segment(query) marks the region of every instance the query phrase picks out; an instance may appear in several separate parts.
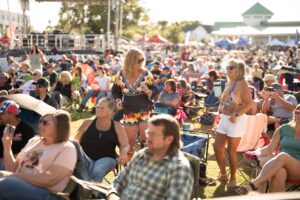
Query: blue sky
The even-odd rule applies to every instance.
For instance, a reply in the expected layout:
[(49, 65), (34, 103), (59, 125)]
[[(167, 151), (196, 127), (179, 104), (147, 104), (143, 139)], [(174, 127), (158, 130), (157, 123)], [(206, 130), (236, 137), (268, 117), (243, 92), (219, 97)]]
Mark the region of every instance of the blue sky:
[[(275, 14), (271, 20), (278, 21), (283, 21), (287, 20), (292, 21), (300, 20), (299, 7), (300, 9), (300, 0), (141, 0), (141, 2), (148, 10), (152, 21), (166, 20), (171, 22), (185, 20), (197, 20), (201, 21), (205, 24), (212, 24), (216, 21), (241, 21), (242, 19), (241, 14), (257, 2), (259, 2)], [(60, 7), (60, 3), (51, 2), (41, 3), (35, 2), (34, 0), (30, 0), (30, 9), (28, 12), (31, 18), (31, 22), (34, 28), (35, 29), (41, 31), (48, 25), (48, 21), (51, 21), (51, 25), (55, 25), (58, 21), (58, 12)], [(21, 12), (21, 8), (19, 4), (19, 0), (9, 0), (10, 8), (11, 12)], [(0, 0), (0, 10), (7, 10), (7, 0)]]

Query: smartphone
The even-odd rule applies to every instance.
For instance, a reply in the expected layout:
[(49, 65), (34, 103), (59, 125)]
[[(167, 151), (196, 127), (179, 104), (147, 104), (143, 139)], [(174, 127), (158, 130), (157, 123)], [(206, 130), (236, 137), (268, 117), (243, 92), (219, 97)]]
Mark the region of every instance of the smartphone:
[(221, 83), (219, 82), (213, 82), (213, 90), (215, 94), (216, 97), (220, 96), (222, 92), (221, 85)]

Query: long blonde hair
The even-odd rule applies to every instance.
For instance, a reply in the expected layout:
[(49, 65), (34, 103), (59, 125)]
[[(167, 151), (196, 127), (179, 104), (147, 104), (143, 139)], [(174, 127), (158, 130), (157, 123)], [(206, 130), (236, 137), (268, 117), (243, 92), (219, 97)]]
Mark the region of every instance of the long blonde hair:
[(127, 54), (125, 58), (123, 69), (124, 69), (125, 75), (128, 79), (128, 77), (132, 77), (134, 73), (137, 69), (136, 66), (138, 64), (140, 56), (141, 57), (143, 57), (144, 61), (141, 66), (141, 68), (144, 68), (145, 58), (144, 53), (139, 49), (131, 49)]

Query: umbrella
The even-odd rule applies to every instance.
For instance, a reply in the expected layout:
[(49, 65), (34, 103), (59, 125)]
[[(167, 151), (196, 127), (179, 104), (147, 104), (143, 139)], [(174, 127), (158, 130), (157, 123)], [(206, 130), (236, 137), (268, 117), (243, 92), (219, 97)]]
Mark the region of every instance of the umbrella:
[(168, 40), (159, 35), (155, 35), (151, 37), (145, 42), (152, 43), (159, 43), (164, 44), (165, 43), (169, 43)]
[(48, 113), (48, 112), (56, 110), (55, 108), (47, 104), (46, 103), (31, 96), (26, 94), (10, 94), (12, 95), (1, 96), (4, 98), (14, 101), (20, 105), (23, 108), (34, 111), (42, 116)]

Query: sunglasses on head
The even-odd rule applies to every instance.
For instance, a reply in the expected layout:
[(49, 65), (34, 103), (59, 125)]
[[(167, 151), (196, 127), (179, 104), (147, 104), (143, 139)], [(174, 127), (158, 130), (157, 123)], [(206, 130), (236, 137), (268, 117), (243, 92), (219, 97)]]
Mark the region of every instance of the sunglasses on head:
[(142, 58), (138, 60), (138, 64), (140, 64), (144, 62), (144, 58)]
[(232, 70), (236, 69), (236, 66), (227, 66), (227, 68), (226, 66), (227, 70)]
[(41, 119), (39, 122), (39, 124), (43, 124), (41, 125), (46, 126), (50, 124), (50, 122), (44, 119)]

